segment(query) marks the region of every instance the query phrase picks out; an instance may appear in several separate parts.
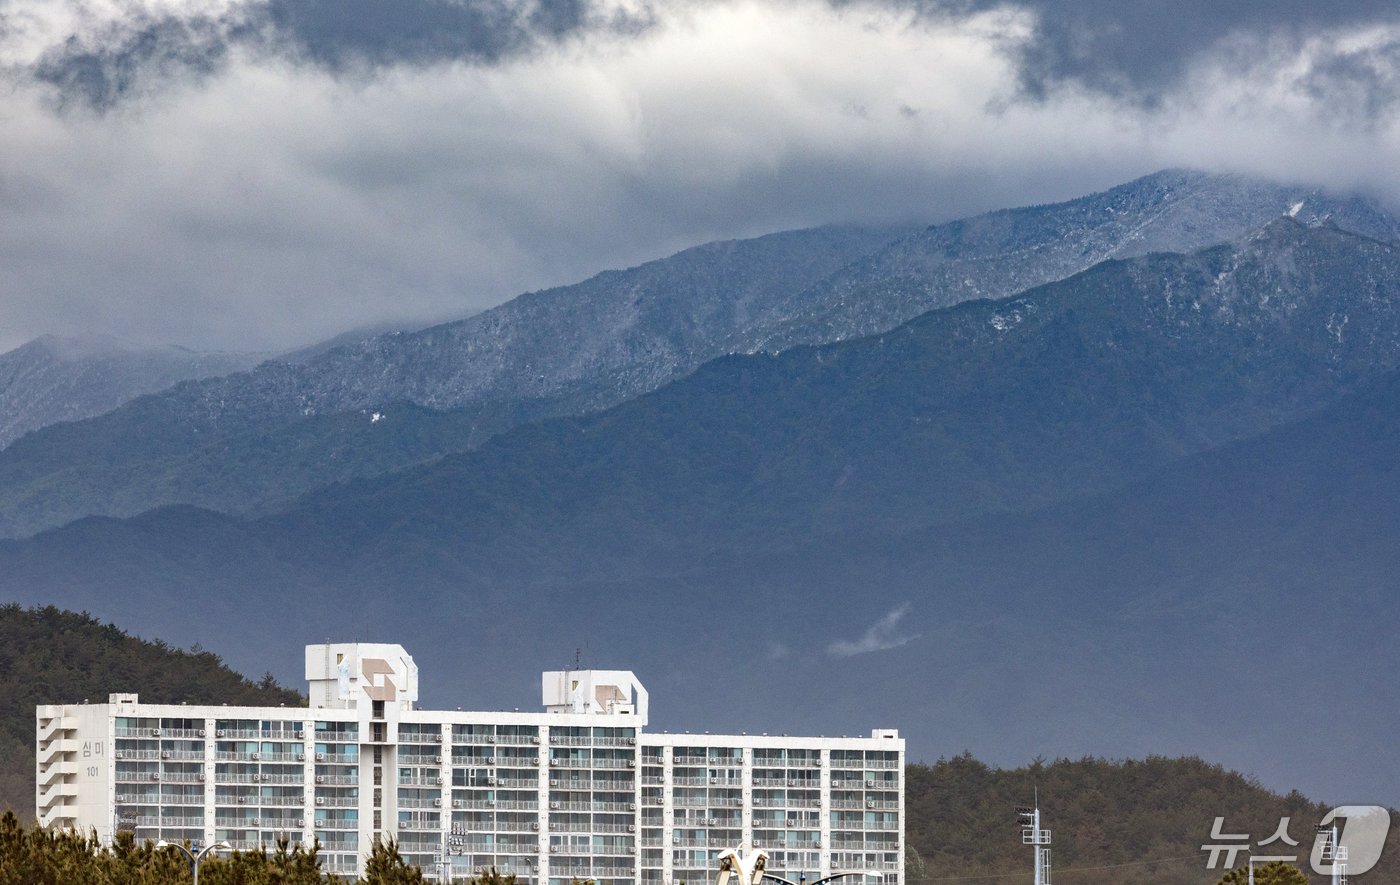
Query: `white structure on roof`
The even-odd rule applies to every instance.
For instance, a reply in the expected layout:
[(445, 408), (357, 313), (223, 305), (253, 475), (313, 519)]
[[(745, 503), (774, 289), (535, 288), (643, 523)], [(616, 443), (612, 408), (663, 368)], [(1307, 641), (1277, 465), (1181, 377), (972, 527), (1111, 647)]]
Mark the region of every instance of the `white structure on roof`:
[(133, 830), (138, 839), (229, 843), (246, 850), (285, 835), (308, 844), (318, 839), (329, 871), (358, 873), (375, 838), (396, 838), (406, 858), (432, 876), (466, 877), (492, 865), (530, 885), (567, 885), (577, 877), (604, 885), (661, 885), (709, 880), (727, 848), (746, 843), (765, 853), (768, 870), (793, 880), (862, 869), (898, 885), (903, 869), (904, 742), (894, 730), (875, 730), (869, 738), (734, 736), (647, 733), (648, 692), (630, 671), (568, 670), (542, 674), (542, 713), (417, 710), (418, 671), (410, 655), (399, 645), (348, 643), (307, 646), (306, 665), (310, 704), (305, 708), (141, 704), (136, 694), (112, 694), (106, 703), (38, 707), (36, 812), (43, 825), (95, 831), (106, 841), (118, 830)]

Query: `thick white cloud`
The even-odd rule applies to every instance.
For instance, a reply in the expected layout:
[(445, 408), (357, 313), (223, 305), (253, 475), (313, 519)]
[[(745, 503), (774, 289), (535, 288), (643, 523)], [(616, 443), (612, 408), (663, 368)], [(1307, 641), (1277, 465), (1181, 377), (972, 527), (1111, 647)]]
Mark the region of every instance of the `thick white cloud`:
[[(933, 221), (1000, 206), (1068, 197), (1168, 165), (1232, 169), (1400, 192), (1389, 158), (1400, 144), (1394, 116), (1342, 105), (1366, 97), (1367, 80), (1321, 74), (1365, 68), (1382, 81), (1397, 33), (1376, 27), (1318, 34), (1308, 41), (1227, 43), (1201, 55), (1170, 99), (1152, 108), (1066, 87), (1041, 102), (1020, 101), (1013, 51), (1033, 33), (1034, 17), (1010, 7), (960, 19), (929, 19), (886, 6), (730, 0), (649, 8), (655, 24), (638, 34), (599, 31), (489, 67), (462, 63), (393, 67), (341, 77), (246, 47), (204, 79), (155, 84), (103, 115), (78, 107), (55, 110), (51, 93), (16, 76), (0, 99), (0, 349), (45, 332), (94, 332), (204, 346), (264, 349), (289, 345), (386, 318), (441, 318), (488, 306), (522, 290), (567, 281), (710, 239), (838, 220), (913, 218)], [(6, 53), (12, 64), (44, 43), (11, 17)]]

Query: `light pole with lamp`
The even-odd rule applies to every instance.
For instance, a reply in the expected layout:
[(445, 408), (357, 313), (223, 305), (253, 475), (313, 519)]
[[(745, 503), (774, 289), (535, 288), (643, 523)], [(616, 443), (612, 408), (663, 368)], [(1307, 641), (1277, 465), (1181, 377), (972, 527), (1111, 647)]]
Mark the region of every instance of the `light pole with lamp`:
[(155, 846), (157, 850), (168, 848), (173, 848), (177, 849), (189, 858), (193, 867), (193, 885), (198, 885), (200, 864), (211, 852), (231, 850), (231, 846), (225, 840), (208, 846), (196, 853), (192, 852), (181, 844), (169, 842), (162, 839)]

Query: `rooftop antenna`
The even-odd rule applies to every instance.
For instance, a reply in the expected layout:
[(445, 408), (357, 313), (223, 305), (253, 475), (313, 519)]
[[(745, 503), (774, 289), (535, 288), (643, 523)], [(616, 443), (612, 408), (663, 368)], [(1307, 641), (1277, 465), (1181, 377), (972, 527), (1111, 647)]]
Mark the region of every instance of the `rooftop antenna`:
[(1034, 794), (1034, 805), (1030, 807), (1018, 806), (1016, 810), (1018, 821), (1020, 825), (1023, 844), (1034, 846), (1034, 885), (1051, 885), (1051, 861), (1050, 856), (1051, 830), (1041, 829), (1037, 787)]

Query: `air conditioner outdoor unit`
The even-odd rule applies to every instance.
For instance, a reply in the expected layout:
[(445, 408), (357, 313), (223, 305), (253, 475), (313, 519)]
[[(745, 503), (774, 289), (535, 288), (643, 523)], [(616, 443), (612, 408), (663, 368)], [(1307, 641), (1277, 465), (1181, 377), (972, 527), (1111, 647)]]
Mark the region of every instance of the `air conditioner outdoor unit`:
[(237, 797), (236, 801), (238, 805), (239, 804), (247, 804), (249, 798), (245, 797)]
[(629, 737), (626, 742), (630, 745), (636, 745), (637, 741), (636, 737)]
[(868, 809), (875, 809), (875, 801), (867, 801), (864, 806)]
[(531, 743), (536, 744), (540, 744), (540, 739), (538, 735), (532, 735), (531, 738)]
[(493, 786), (497, 784), (497, 778), (493, 777), (488, 777), (486, 780), (488, 785)]
[(434, 733), (433, 738), (434, 742), (439, 743), (443, 743), (443, 735), (440, 733)]
[(161, 736), (161, 728), (151, 728), (151, 736), (157, 737)]
[(534, 821), (536, 822), (532, 822), (531, 827), (532, 830), (537, 831), (539, 830), (540, 826), (538, 821)]
[(787, 780), (787, 787), (793, 787), (797, 786), (797, 780)]
[(559, 760), (552, 758), (549, 761), (550, 766), (557, 766)]
[(707, 826), (717, 826), (719, 822), (718, 819), (710, 818), (707, 821)]
[(865, 780), (865, 788), (873, 788), (875, 785), (875, 780)]
[(124, 751), (118, 750), (114, 754), (114, 758), (119, 760), (124, 758)]
[(434, 783), (437, 785), (443, 785), (443, 778), (441, 777), (434, 778)]
[(205, 729), (202, 728), (198, 730), (198, 736), (202, 738), (206, 737), (207, 733)]
[(630, 768), (635, 768), (637, 763), (635, 759), (629, 759), (627, 762), (627, 766)]
[(813, 843), (813, 847), (816, 848), (821, 848), (821, 842), (819, 841), (814, 841)]
[(453, 800), (452, 805), (453, 808), (461, 808), (463, 804), (461, 800)]
[(257, 818), (253, 818), (248, 821), (249, 826), (255, 827), (259, 827), (261, 824), (261, 819)]
[(638, 805), (634, 802), (630, 802), (629, 805), (629, 810), (636, 810), (637, 806)]
[(550, 853), (556, 853), (561, 850), (562, 846), (556, 845), (550, 845)]
[(319, 797), (315, 797), (315, 805), (319, 806), (323, 806), (325, 802), (324, 797)]
[(250, 754), (251, 760), (255, 761), (259, 761), (261, 757), (259, 752), (254, 752)]
[(295, 733), (295, 737), (298, 739), (304, 739), (305, 735), (305, 730), (297, 730)]
[(439, 798), (434, 798), (433, 803), (434, 807), (442, 807), (442, 800)]
[(556, 801), (551, 801), (549, 804), (549, 808), (552, 810), (558, 810), (560, 807), (560, 803)]
[(710, 777), (712, 778), (709, 778), (709, 784), (714, 785), (718, 783), (718, 778), (714, 777)]
[(435, 762), (439, 764), (443, 763), (443, 757), (442, 755), (438, 755), (436, 756), (435, 757)]
[(295, 755), (296, 761), (305, 761), (305, 753), (300, 752)]
[(559, 780), (556, 778), (551, 778), (549, 781), (549, 785), (552, 787), (557, 787), (559, 784)]
[(761, 846), (761, 841), (757, 839), (754, 839), (751, 844), (752, 846), (756, 848)]
[(672, 841), (673, 845), (677, 845), (677, 846), (681, 844), (681, 839), (678, 837), (673, 837)]
[(304, 828), (306, 824), (305, 819), (297, 819), (296, 826), (300, 828)]
[(325, 761), (327, 755), (323, 752), (316, 752), (315, 755), (315, 761)]
[(629, 824), (628, 827), (628, 832), (636, 832), (636, 825), (634, 824)]
[(489, 743), (496, 743), (498, 738), (494, 735), (490, 735), (485, 739)]
[(315, 784), (321, 784), (325, 783), (325, 777), (319, 775), (315, 777)]
[(154, 781), (160, 780), (160, 776), (159, 772), (152, 772), (150, 779)]
[(215, 734), (217, 738), (221, 738), (225, 737), (225, 730), (221, 729), (217, 729)]
[(197, 780), (201, 783), (205, 782), (206, 776), (203, 772), (197, 775)]

